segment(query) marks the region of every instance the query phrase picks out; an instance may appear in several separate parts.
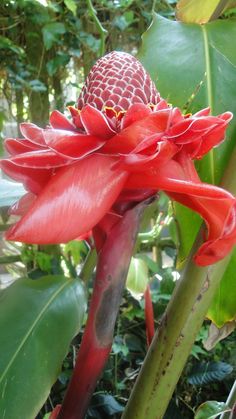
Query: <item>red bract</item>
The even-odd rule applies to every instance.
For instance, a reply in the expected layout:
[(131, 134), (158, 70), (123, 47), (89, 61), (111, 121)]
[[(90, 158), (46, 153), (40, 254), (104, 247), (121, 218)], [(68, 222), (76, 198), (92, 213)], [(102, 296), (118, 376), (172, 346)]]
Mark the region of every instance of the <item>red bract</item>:
[(39, 244), (66, 242), (84, 234), (93, 229), (99, 247), (103, 244), (97, 232), (106, 234), (127, 206), (136, 201), (140, 201), (160, 190), (164, 191), (173, 199), (196, 211), (205, 219), (208, 229), (208, 237), (196, 255), (195, 260), (201, 266), (211, 264), (223, 258), (230, 250), (236, 241), (235, 198), (229, 193), (220, 188), (202, 183), (197, 174), (192, 160), (201, 158), (213, 147), (218, 145), (224, 138), (226, 128), (233, 115), (229, 111), (216, 117), (209, 115), (210, 109), (205, 109), (194, 115), (183, 115), (178, 108), (173, 108), (161, 99), (152, 81), (140, 63), (133, 57), (126, 53), (112, 52), (99, 60), (92, 69), (83, 88), (78, 101), (78, 108), (70, 108), (72, 121), (56, 110), (50, 115), (50, 128), (42, 129), (30, 123), (21, 124), (21, 131), (24, 139), (6, 139), (5, 146), (11, 156), (1, 162), (2, 169), (12, 178), (23, 183), (30, 193), (11, 210), (23, 217), (6, 234), (6, 239)]

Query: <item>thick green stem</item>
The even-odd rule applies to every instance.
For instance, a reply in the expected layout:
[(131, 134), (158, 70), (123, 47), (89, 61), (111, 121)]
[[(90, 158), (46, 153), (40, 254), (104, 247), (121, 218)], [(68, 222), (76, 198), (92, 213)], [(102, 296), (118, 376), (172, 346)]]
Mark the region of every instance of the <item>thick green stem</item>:
[[(213, 297), (219, 285), (230, 259), (230, 255), (226, 258), (213, 266), (205, 268), (196, 266), (192, 260), (192, 254), (182, 277), (177, 286), (171, 300), (163, 317), (159, 328), (150, 347), (142, 368), (122, 418), (127, 419), (162, 419), (192, 347), (194, 341), (203, 321)], [(227, 187), (231, 192), (236, 193), (236, 174), (235, 170), (236, 158), (236, 151), (235, 151), (225, 174), (223, 182), (223, 186)], [(201, 231), (192, 253), (196, 250), (201, 239)]]

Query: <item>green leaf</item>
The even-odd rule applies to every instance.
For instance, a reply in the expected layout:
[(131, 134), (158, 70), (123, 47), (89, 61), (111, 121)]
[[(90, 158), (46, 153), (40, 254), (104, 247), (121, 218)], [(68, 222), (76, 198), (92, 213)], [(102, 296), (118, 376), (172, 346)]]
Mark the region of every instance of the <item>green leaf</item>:
[(69, 10), (73, 13), (74, 16), (76, 16), (77, 9), (77, 5), (75, 1), (76, 0), (64, 0), (64, 3), (68, 9)]
[(227, 5), (228, 0), (213, 0), (209, 1), (203, 0), (179, 0), (176, 6), (177, 14), (176, 12), (176, 17), (183, 22), (188, 23), (199, 23), (201, 24), (206, 23), (214, 17), (214, 19), (218, 18)]
[(78, 332), (82, 322), (86, 306), (84, 292), (80, 282), (60, 276), (47, 276), (34, 281), (29, 279), (19, 279), (9, 287), (0, 293), (0, 345), (1, 349), (0, 368), (0, 409), (2, 417), (9, 419), (21, 418), (34, 419), (47, 398), (51, 388), (59, 373), (63, 359), (67, 353), (70, 341)]
[[(202, 108), (210, 106), (213, 114), (219, 114), (228, 110), (236, 114), (236, 50), (232, 42), (236, 37), (236, 28), (235, 21), (225, 20), (214, 21), (205, 25), (193, 24), (171, 21), (155, 14), (153, 21), (149, 29), (143, 36), (143, 43), (139, 54), (139, 58), (149, 72), (162, 96), (174, 105), (186, 110), (186, 112), (195, 112)], [(229, 127), (227, 136), (228, 140), (212, 151), (196, 165), (201, 178), (205, 182), (218, 184), (224, 172), (235, 143), (232, 139), (236, 137), (236, 118), (234, 118)], [(201, 222), (200, 217), (194, 216), (192, 211), (185, 209), (176, 203), (175, 207), (177, 220), (179, 224), (180, 239), (180, 246), (179, 257), (180, 263), (184, 262), (192, 246)]]
[(0, 207), (5, 207), (10, 206), (15, 203), (18, 199), (26, 193), (26, 192), (22, 184), (17, 183), (8, 181), (4, 179), (0, 179)]
[(88, 251), (88, 250), (84, 242), (85, 241), (83, 241), (74, 240), (69, 242), (64, 245), (64, 252), (67, 257), (69, 257), (71, 256), (75, 265), (78, 265), (84, 258), (87, 255)]
[(195, 385), (202, 385), (210, 383), (217, 381), (222, 381), (226, 377), (233, 371), (233, 367), (230, 365), (226, 363), (222, 362), (203, 362), (194, 365), (189, 374), (188, 379), (187, 379), (190, 384)]
[(46, 65), (48, 73), (51, 76), (55, 74), (59, 68), (65, 66), (70, 61), (70, 57), (68, 54), (60, 53), (62, 54), (58, 55), (54, 58), (48, 61)]
[(236, 317), (236, 296), (235, 277), (236, 255), (236, 249), (234, 249), (232, 256), (226, 270), (225, 274), (224, 274), (219, 287), (215, 295), (211, 305), (208, 311), (207, 316), (218, 327), (222, 327), (226, 323), (235, 319)]
[(0, 49), (3, 49), (10, 50), (16, 54), (20, 56), (23, 56), (25, 53), (23, 49), (17, 45), (12, 42), (9, 38), (2, 36), (0, 36)]
[(199, 406), (194, 417), (194, 419), (214, 419), (219, 416), (220, 413), (225, 413), (223, 412), (231, 411), (230, 410), (225, 403), (221, 402), (213, 401), (207, 401)]
[(132, 257), (127, 278), (126, 287), (134, 298), (139, 299), (142, 297), (146, 289), (148, 282), (148, 267), (144, 261), (143, 259)]
[(48, 50), (55, 44), (60, 40), (62, 34), (63, 35), (66, 31), (66, 29), (64, 24), (59, 22), (55, 22), (47, 24), (42, 28), (43, 35), (43, 38), (44, 44), (47, 50)]

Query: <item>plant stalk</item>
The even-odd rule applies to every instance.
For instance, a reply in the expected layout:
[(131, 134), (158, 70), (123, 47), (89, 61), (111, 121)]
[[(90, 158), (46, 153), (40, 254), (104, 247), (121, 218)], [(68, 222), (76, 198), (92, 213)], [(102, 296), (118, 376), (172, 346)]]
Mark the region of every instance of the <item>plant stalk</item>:
[(105, 51), (105, 42), (107, 34), (107, 30), (103, 27), (97, 16), (97, 13), (93, 5), (91, 0), (87, 0), (87, 3), (88, 9), (92, 18), (93, 19), (96, 26), (100, 35), (101, 43), (99, 56), (100, 55), (101, 58), (104, 55)]
[(92, 395), (109, 355), (112, 343), (115, 323), (130, 262), (134, 247), (139, 226), (140, 218), (146, 203), (142, 203), (127, 212), (111, 231), (99, 255), (93, 294), (90, 305), (88, 319), (77, 359), (74, 372), (63, 403), (57, 419), (82, 419), (85, 415)]
[(154, 318), (153, 306), (152, 301), (150, 287), (148, 283), (146, 290), (144, 294), (145, 308), (145, 318), (146, 330), (147, 344), (149, 348), (155, 333)]
[[(205, 267), (199, 267), (194, 264), (192, 257), (201, 241), (202, 231), (201, 230), (190, 256), (189, 261), (183, 274), (181, 279), (178, 283), (161, 322), (159, 329), (156, 333), (148, 352), (141, 370), (123, 415), (121, 419), (162, 419), (168, 406), (170, 400), (202, 323), (230, 259), (230, 255), (213, 266)], [(235, 150), (228, 166), (223, 180), (222, 185), (234, 193), (236, 192), (236, 173), (235, 169), (236, 161), (236, 150)]]
[[(226, 402), (226, 405), (230, 408), (234, 409), (235, 407), (235, 412), (232, 413), (236, 413), (236, 379), (232, 387)], [(231, 417), (231, 413), (233, 412), (225, 412), (221, 414), (220, 419), (230, 419)]]

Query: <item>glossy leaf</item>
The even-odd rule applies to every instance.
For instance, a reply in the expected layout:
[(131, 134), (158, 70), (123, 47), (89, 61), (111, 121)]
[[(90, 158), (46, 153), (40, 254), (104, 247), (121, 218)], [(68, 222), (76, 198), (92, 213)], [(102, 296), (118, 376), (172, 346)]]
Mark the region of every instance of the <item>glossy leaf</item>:
[(134, 298), (139, 299), (143, 296), (147, 287), (148, 281), (148, 267), (144, 260), (141, 259), (136, 257), (132, 257), (127, 278), (126, 287)]
[(22, 184), (8, 181), (8, 180), (0, 178), (0, 207), (3, 207), (10, 206), (15, 203), (18, 199), (26, 193), (26, 192)]
[(0, 327), (1, 331), (0, 338), (1, 355), (0, 362), (0, 405), (1, 417), (9, 419), (21, 418), (34, 419), (47, 398), (51, 387), (55, 381), (60, 370), (62, 362), (68, 350), (70, 341), (78, 332), (82, 322), (86, 305), (84, 291), (79, 281), (57, 276), (47, 276), (34, 281), (29, 279), (19, 279), (8, 288), (0, 292)]
[(215, 295), (211, 305), (208, 312), (207, 317), (215, 323), (217, 327), (222, 327), (226, 322), (233, 321), (236, 317), (236, 296), (235, 277), (236, 255), (236, 248), (233, 252), (230, 262), (222, 279), (219, 287)]
[(199, 406), (194, 417), (194, 419), (214, 419), (219, 416), (220, 413), (222, 413), (230, 411), (230, 410), (225, 403), (216, 401), (207, 401)]
[[(216, 21), (203, 25), (182, 23), (168, 20), (158, 15), (154, 15), (153, 23), (143, 37), (143, 44), (139, 54), (139, 57), (155, 82), (161, 95), (174, 105), (180, 107), (188, 112), (194, 112), (210, 105), (213, 115), (229, 110), (236, 114), (236, 51), (232, 42), (236, 35), (236, 26), (234, 21)], [(201, 179), (206, 182), (213, 183), (219, 183), (235, 144), (233, 140), (236, 136), (236, 119), (234, 118), (228, 130), (228, 140), (211, 152), (197, 164)], [(194, 216), (192, 212), (177, 204), (175, 207), (177, 219), (180, 223), (181, 244), (179, 254), (179, 262), (183, 263), (191, 248), (201, 223), (200, 217)]]
[(183, 22), (188, 23), (199, 23), (201, 24), (206, 23), (210, 20), (219, 17), (221, 13), (225, 8), (227, 6), (228, 0), (213, 0), (209, 1), (203, 0), (179, 0), (176, 6), (177, 11), (176, 15), (177, 19)]

